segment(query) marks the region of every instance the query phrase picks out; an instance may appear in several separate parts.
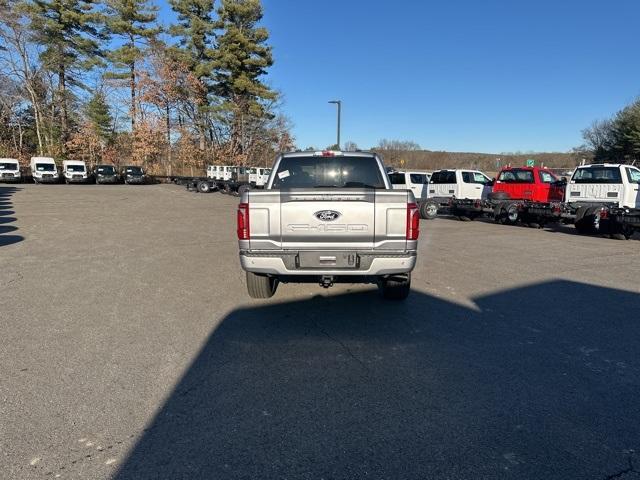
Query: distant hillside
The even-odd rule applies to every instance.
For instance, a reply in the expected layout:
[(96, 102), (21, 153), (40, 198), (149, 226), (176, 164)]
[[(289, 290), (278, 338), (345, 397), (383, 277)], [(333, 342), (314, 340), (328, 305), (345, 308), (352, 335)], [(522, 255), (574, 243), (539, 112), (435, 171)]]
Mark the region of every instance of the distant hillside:
[(433, 170), (447, 168), (472, 168), (494, 173), (502, 166), (510, 164), (514, 166), (525, 165), (528, 159), (534, 159), (537, 165), (542, 165), (552, 168), (572, 167), (578, 165), (585, 158), (584, 154), (570, 153), (532, 153), (496, 154), (451, 152), (420, 150), (403, 151), (399, 150), (385, 150), (381, 149), (377, 152), (383, 156), (384, 162), (388, 166), (426, 170)]

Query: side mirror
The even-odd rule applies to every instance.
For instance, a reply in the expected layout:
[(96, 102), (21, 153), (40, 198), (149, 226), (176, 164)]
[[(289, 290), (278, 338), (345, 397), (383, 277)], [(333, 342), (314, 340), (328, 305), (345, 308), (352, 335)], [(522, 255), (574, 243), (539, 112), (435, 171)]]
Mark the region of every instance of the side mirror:
[(495, 181), (496, 180), (491, 179), (493, 180), (491, 180), (484, 185), (492, 187), (494, 185)]

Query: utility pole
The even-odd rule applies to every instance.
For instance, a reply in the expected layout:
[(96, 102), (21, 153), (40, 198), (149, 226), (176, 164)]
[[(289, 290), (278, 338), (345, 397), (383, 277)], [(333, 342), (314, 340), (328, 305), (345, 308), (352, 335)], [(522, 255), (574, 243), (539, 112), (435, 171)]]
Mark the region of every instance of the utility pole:
[(328, 102), (328, 103), (337, 105), (337, 140), (336, 145), (337, 143), (337, 149), (339, 150), (341, 149), (340, 144), (341, 122), (341, 100), (333, 100)]

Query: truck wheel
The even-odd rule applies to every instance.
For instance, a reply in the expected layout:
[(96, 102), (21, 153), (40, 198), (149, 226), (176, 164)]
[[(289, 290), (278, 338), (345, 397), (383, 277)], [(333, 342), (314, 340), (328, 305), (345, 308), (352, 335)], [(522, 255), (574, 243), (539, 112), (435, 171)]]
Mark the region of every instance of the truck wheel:
[(437, 217), (438, 209), (438, 205), (434, 202), (429, 201), (423, 202), (420, 206), (420, 214), (421, 218), (426, 219), (433, 219)]
[(407, 298), (410, 292), (411, 280), (411, 273), (404, 275), (405, 274), (393, 275), (385, 278), (385, 277), (380, 278), (378, 282), (378, 287), (383, 298), (390, 300), (403, 300)]
[(501, 205), (497, 208), (497, 212), (494, 218), (496, 222), (501, 224), (508, 225), (513, 225), (517, 223), (519, 215), (517, 203), (507, 203)]
[(262, 299), (271, 298), (276, 292), (278, 285), (278, 280), (272, 277), (260, 275), (250, 272), (246, 272), (246, 280), (248, 293), (251, 298)]
[(197, 184), (197, 191), (201, 193), (209, 193), (211, 190), (209, 183), (206, 181), (199, 181)]

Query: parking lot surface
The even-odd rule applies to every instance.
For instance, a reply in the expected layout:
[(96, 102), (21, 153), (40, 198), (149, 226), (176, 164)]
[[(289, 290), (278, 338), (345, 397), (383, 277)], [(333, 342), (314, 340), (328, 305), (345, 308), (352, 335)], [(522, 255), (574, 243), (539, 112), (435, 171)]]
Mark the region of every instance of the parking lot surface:
[(235, 241), (235, 198), (217, 194), (192, 194), (176, 186), (17, 185), (0, 187), (0, 477), (10, 479), (251, 479), (425, 479), (570, 479), (640, 478), (640, 287), (640, 240), (622, 241), (575, 235), (571, 227), (548, 231), (445, 219), (422, 221), (418, 263), (408, 301), (399, 303), (382, 301), (373, 286), (339, 285), (326, 291), (315, 285), (281, 285), (273, 300), (253, 302), (246, 294)]

